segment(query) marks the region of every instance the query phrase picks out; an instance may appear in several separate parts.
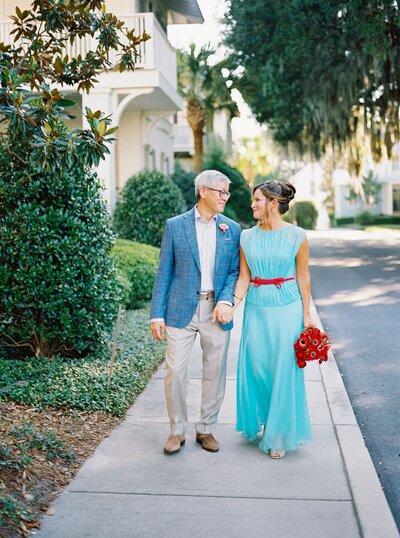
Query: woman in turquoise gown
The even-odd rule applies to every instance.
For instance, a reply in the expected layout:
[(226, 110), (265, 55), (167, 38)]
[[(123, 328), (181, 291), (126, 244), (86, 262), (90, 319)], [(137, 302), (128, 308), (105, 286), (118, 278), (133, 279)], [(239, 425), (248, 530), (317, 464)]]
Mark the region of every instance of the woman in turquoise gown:
[(305, 231), (297, 226), (286, 223), (282, 218), (295, 194), (295, 189), (290, 183), (269, 181), (254, 188), (252, 208), (254, 218), (259, 221), (257, 226), (241, 232), (241, 269), (235, 292), (235, 308), (247, 292), (238, 361), (237, 382), (237, 430), (250, 441), (258, 439), (262, 430), (259, 448), (275, 459), (280, 459), (288, 451), (293, 451), (301, 444), (310, 440), (311, 435), (303, 372), (296, 363), (293, 345), (304, 328), (315, 326), (310, 316), (310, 279), (308, 267), (308, 244)]

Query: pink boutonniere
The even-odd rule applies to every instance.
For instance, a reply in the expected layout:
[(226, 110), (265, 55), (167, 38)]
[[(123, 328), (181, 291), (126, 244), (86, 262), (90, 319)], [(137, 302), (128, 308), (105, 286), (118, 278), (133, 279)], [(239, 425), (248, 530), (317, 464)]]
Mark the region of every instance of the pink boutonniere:
[(220, 223), (219, 226), (220, 230), (221, 228), (222, 233), (226, 233), (226, 232), (229, 228), (227, 224), (225, 223)]

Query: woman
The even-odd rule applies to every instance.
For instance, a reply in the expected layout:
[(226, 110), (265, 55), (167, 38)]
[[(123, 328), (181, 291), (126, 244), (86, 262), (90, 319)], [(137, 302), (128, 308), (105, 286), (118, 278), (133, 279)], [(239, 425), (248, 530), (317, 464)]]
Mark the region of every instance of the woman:
[(243, 231), (241, 236), (240, 273), (235, 289), (235, 308), (247, 293), (238, 363), (237, 400), (237, 431), (250, 440), (255, 440), (263, 427), (263, 434), (259, 447), (274, 459), (281, 459), (287, 451), (295, 450), (298, 445), (311, 439), (310, 427), (303, 373), (296, 363), (293, 345), (303, 330), (315, 326), (310, 316), (310, 278), (308, 266), (308, 243), (304, 230), (283, 220), (282, 215), (288, 211), (289, 203), (294, 197), (296, 191), (292, 184), (278, 181), (267, 181), (253, 189), (252, 215), (259, 222), (255, 227)]

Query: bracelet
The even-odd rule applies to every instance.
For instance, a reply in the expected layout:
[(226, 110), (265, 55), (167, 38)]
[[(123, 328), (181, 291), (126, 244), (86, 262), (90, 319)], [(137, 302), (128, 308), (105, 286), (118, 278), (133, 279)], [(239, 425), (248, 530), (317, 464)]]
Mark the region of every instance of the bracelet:
[(232, 295), (237, 298), (241, 301), (243, 298), (244, 297), (241, 297), (235, 294)]

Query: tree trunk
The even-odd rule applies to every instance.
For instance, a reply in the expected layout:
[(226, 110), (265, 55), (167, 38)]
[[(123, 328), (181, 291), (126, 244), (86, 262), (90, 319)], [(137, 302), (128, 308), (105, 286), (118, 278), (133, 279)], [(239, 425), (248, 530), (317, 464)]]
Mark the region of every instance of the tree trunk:
[(187, 119), (193, 133), (194, 141), (194, 167), (196, 173), (200, 173), (202, 169), (203, 153), (203, 141), (204, 127), (206, 119), (206, 113), (202, 104), (196, 97), (194, 97), (187, 100)]
[(202, 171), (203, 155), (203, 133), (202, 129), (200, 130), (193, 130), (194, 142), (194, 169), (197, 174)]

